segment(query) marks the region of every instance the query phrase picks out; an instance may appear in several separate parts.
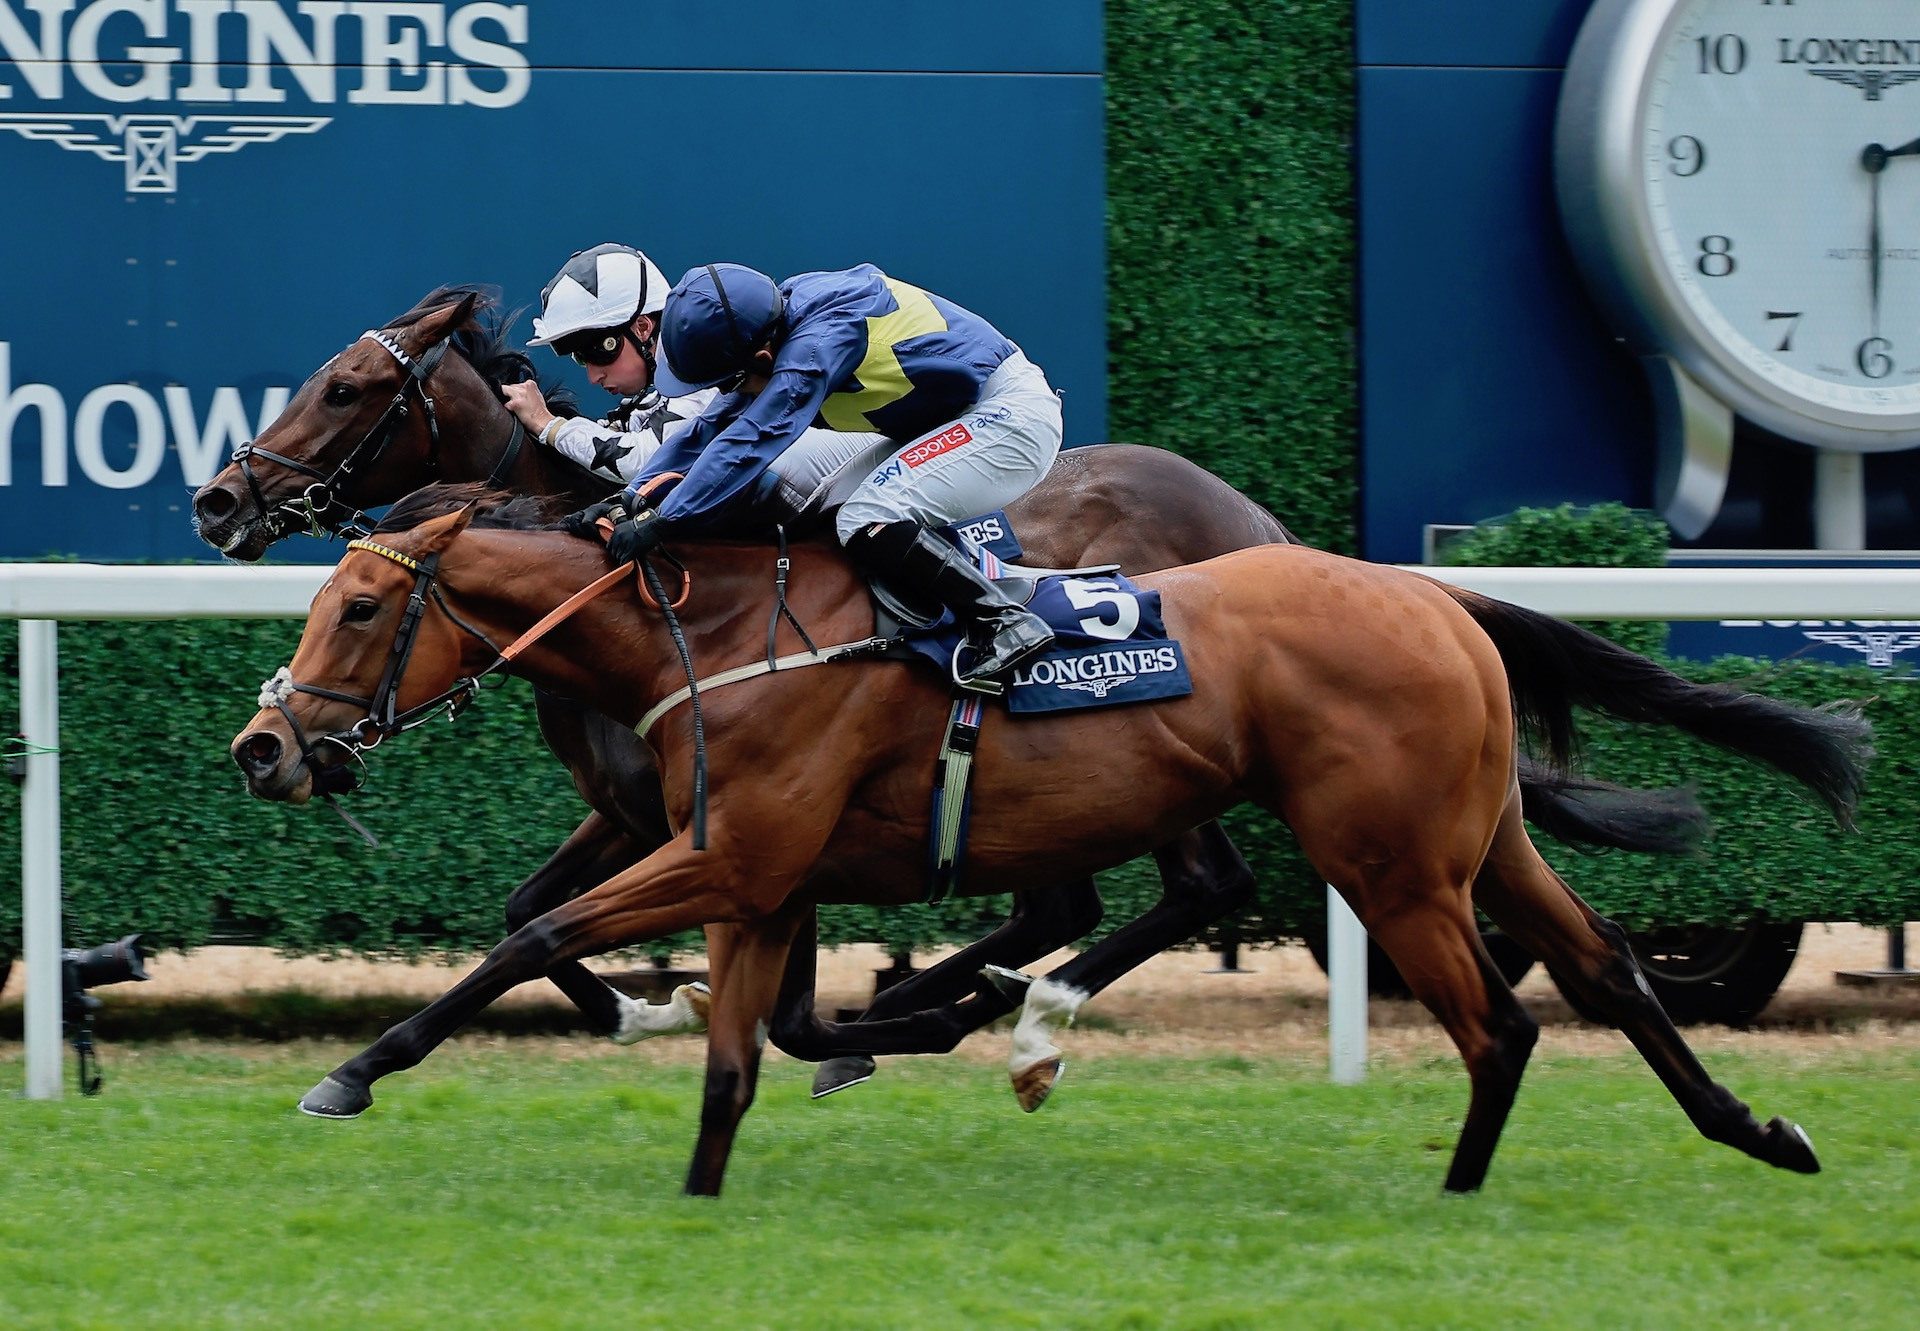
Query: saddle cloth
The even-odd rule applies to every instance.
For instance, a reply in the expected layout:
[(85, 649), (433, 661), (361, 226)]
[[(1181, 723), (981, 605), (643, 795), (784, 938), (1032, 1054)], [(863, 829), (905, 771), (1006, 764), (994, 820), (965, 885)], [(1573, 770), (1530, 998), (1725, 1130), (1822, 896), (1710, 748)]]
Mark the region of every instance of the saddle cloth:
[[(1144, 590), (1117, 572), (1090, 570), (1034, 575), (1003, 564), (992, 552), (969, 544), (985, 573), (1050, 625), (1058, 637), (1055, 649), (1019, 667), (1008, 682), (1007, 707), (1013, 713), (1056, 712), (1186, 696), (1193, 688), (1181, 645), (1166, 635), (1158, 591)], [(946, 614), (928, 626), (904, 629), (906, 646), (948, 672), (964, 635), (951, 614)]]

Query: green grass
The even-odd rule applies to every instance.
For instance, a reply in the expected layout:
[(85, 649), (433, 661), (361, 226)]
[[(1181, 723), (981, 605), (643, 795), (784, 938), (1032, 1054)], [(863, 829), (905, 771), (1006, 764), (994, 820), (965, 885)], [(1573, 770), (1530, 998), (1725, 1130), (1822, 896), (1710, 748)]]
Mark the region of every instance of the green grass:
[[(1362, 1088), (1329, 1087), (1316, 1064), (1236, 1058), (1083, 1060), (1040, 1115), (1019, 1115), (997, 1067), (954, 1062), (895, 1063), (872, 1084), (816, 1105), (805, 1100), (806, 1068), (770, 1065), (718, 1203), (678, 1196), (697, 1116), (698, 1070), (548, 1042), (450, 1046), (418, 1071), (388, 1080), (372, 1113), (345, 1125), (299, 1117), (291, 1105), (346, 1045), (111, 1047), (105, 1096), (50, 1104), (0, 1100), (0, 1326), (125, 1328), (952, 1327), (1223, 1328), (1444, 1327), (1909, 1327), (1920, 1276), (1920, 1177), (1912, 1147), (1920, 1051), (1717, 1056), (1714, 1070), (1762, 1114), (1789, 1113), (1811, 1130), (1828, 1172), (1813, 1178), (1783, 1174), (1698, 1139), (1643, 1065), (1626, 1058), (1538, 1058), (1483, 1194), (1445, 1199), (1439, 1187), (1466, 1093), (1456, 1062), (1436, 1058), (1382, 1065)], [(0, 1061), (0, 1087), (22, 1084), (18, 1054)]]

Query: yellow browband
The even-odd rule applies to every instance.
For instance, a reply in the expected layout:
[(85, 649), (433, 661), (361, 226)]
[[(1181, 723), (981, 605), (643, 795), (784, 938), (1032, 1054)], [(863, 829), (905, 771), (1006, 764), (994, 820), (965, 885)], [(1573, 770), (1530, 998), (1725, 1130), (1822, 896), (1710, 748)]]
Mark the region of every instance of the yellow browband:
[(421, 569), (418, 561), (397, 551), (368, 540), (356, 539), (348, 543), (348, 550), (365, 550), (385, 557), (416, 573)]

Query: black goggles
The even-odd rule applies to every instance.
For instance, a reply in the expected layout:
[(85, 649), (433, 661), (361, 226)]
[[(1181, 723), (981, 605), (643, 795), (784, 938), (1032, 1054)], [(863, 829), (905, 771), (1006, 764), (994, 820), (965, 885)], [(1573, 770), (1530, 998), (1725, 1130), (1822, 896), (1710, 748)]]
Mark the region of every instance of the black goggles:
[(613, 364), (618, 358), (628, 335), (627, 327), (591, 330), (574, 335), (556, 349), (582, 366), (604, 367)]

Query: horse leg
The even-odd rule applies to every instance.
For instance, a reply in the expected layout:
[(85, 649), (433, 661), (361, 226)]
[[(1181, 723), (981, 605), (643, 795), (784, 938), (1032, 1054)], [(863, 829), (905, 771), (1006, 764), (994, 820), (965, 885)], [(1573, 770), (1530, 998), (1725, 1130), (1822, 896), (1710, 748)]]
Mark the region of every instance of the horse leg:
[(1448, 1192), (1476, 1191), (1482, 1184), (1538, 1034), (1538, 1027), (1513, 994), (1484, 948), (1465, 890), (1440, 894), (1368, 885), (1360, 900), (1393, 900), (1392, 907), (1370, 912), (1365, 922), (1423, 1004), (1437, 1017), (1453, 1040), (1468, 1069), (1471, 1087), (1469, 1108), (1444, 1185)]
[[(355, 1117), (372, 1104), (371, 1086), (378, 1078), (413, 1066), (494, 1000), (520, 983), (546, 975), (558, 964), (737, 916), (748, 890), (726, 878), (729, 864), (717, 855), (692, 853), (688, 838), (678, 838), (646, 859), (515, 931), (468, 975), (418, 1013), (389, 1029), (364, 1051), (336, 1068), (299, 1103), (304, 1112), (324, 1117)], [(771, 875), (759, 872), (750, 878), (760, 890)]]
[[(859, 1022), (891, 1020), (928, 1008), (951, 1004), (977, 990), (981, 969), (989, 964), (1019, 969), (1085, 935), (1098, 925), (1104, 912), (1096, 884), (1090, 877), (1052, 890), (1014, 892), (1012, 914), (997, 930), (942, 961), (879, 994)], [(869, 1079), (875, 1068), (874, 1058), (864, 1052), (827, 1057), (816, 1071), (811, 1094), (817, 1099)], [(792, 1056), (802, 1057), (783, 1043), (784, 1032), (831, 1024), (808, 1021), (813, 1016), (809, 989), (806, 1012), (790, 1011), (783, 997), (781, 1011), (786, 1020), (776, 1022), (774, 1044)], [(814, 1028), (806, 1042), (815, 1051), (832, 1047), (833, 1036)], [(984, 1019), (990, 1021), (1012, 1009), (1010, 1005)]]
[(768, 1022), (782, 983), (783, 963), (794, 950), (794, 934), (803, 917), (811, 922), (815, 915), (810, 907), (787, 908), (752, 924), (735, 928), (723, 971), (710, 971), (716, 983), (709, 1035), (709, 1050), (698, 1137), (684, 1190), (690, 1196), (718, 1196), (739, 1123), (753, 1101)]
[[(1064, 1069), (1063, 1054), (1051, 1038), (1071, 1025), (1079, 1007), (1132, 969), (1244, 906), (1252, 897), (1255, 885), (1251, 870), (1218, 823), (1208, 823), (1154, 852), (1164, 885), (1163, 896), (1148, 912), (1025, 989), (1023, 1010), (1014, 1032), (1009, 1072), (1021, 1109), (1031, 1113), (1047, 1100)], [(1024, 977), (1009, 977), (1012, 987), (1025, 983)]]
[(1710, 1077), (1658, 1003), (1634, 959), (1623, 930), (1588, 907), (1542, 859), (1525, 834), (1516, 805), (1510, 804), (1500, 823), (1490, 854), (1475, 883), (1474, 900), (1503, 930), (1545, 963), (1557, 985), (1624, 1032), (1704, 1137), (1734, 1147), (1771, 1165), (1805, 1174), (1820, 1170), (1807, 1134), (1795, 1123), (1778, 1116), (1762, 1127), (1742, 1101)]
[[(597, 813), (592, 813), (552, 856), (514, 891), (506, 906), (506, 918), (510, 934), (548, 911), (642, 859), (646, 850), (633, 837)], [(666, 1004), (651, 1004), (635, 1000), (609, 986), (580, 962), (565, 962), (550, 971), (547, 978), (583, 1013), (591, 1031), (626, 1045), (654, 1035), (698, 1032), (705, 1029), (708, 992), (706, 985), (679, 986)]]

